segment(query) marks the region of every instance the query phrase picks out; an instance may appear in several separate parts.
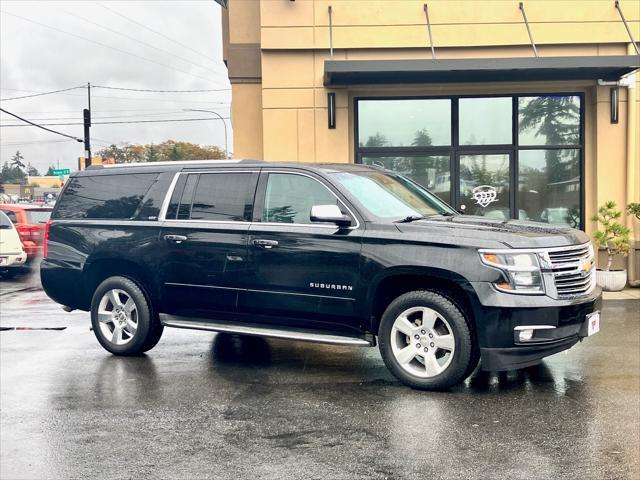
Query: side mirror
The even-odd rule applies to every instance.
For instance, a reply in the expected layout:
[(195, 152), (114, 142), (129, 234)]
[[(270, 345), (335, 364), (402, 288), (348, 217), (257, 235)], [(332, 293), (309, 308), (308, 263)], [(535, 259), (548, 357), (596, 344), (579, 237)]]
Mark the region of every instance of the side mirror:
[(313, 222), (317, 222), (334, 223), (340, 227), (350, 227), (352, 222), (350, 217), (342, 213), (340, 209), (337, 205), (332, 204), (330, 205), (316, 205), (311, 208), (310, 220)]

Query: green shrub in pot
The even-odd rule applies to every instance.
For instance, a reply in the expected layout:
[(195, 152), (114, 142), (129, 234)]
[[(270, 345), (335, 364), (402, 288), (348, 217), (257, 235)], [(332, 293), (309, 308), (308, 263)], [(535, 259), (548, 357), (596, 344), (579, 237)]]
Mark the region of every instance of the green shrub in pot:
[(600, 248), (605, 249), (607, 253), (607, 263), (606, 267), (597, 271), (597, 282), (604, 290), (613, 291), (618, 291), (623, 289), (626, 284), (627, 276), (626, 270), (611, 270), (613, 260), (616, 255), (626, 256), (628, 254), (630, 245), (630, 229), (618, 221), (622, 217), (622, 212), (616, 209), (616, 203), (612, 201), (608, 201), (598, 209), (597, 214), (592, 217), (593, 221), (598, 222), (600, 228), (594, 233), (594, 239)]

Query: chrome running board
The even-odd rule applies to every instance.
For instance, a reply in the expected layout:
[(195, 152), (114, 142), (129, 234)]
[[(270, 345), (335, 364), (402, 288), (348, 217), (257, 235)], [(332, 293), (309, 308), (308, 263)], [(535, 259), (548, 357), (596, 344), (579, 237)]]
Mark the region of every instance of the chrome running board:
[(238, 322), (232, 323), (204, 320), (196, 320), (192, 318), (165, 314), (159, 314), (161, 324), (167, 327), (202, 330), (256, 336), (323, 343), (340, 345), (363, 346), (375, 346), (375, 340), (373, 336), (352, 336), (336, 333), (329, 333), (313, 330), (278, 328), (280, 327)]

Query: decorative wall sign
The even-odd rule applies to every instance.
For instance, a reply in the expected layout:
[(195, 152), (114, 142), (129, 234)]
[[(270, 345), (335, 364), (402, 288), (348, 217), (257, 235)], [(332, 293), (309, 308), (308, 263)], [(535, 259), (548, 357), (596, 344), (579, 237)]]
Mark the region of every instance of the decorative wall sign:
[(496, 188), (492, 186), (488, 185), (481, 185), (473, 188), (472, 193), (473, 198), (475, 199), (477, 204), (485, 208), (491, 203), (498, 201)]

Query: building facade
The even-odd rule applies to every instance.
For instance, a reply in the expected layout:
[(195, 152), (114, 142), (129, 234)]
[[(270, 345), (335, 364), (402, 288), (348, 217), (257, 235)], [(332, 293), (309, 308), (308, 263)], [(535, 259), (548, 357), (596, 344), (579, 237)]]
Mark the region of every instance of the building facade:
[[(579, 2), (552, 0), (506, 1), (339, 0), (228, 0), (223, 11), (224, 53), (233, 90), (232, 111), (235, 157), (283, 161), (348, 162), (382, 165), (410, 176), (459, 209), (497, 219), (516, 218), (573, 226), (592, 233), (596, 226), (589, 219), (606, 200), (613, 200), (621, 207), (640, 200), (640, 75), (634, 73), (640, 65), (640, 57), (630, 38), (640, 38), (640, 0), (625, 0), (617, 6), (613, 0)], [(635, 229), (634, 239), (640, 239), (640, 224), (625, 215), (622, 220)]]

